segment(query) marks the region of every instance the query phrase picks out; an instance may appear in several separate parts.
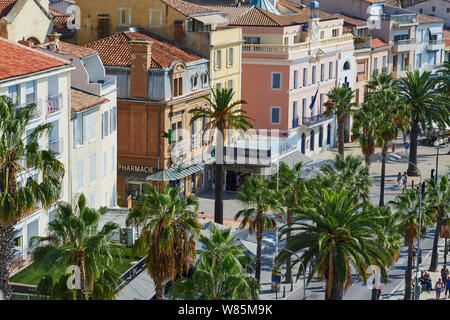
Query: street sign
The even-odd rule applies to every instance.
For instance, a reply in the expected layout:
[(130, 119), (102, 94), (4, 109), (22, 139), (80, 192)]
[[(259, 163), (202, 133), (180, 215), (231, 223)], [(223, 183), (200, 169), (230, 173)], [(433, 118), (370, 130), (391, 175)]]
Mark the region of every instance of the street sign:
[(450, 238), (450, 219), (447, 219), (446, 222), (441, 225), (441, 230), (440, 234), (441, 238)]

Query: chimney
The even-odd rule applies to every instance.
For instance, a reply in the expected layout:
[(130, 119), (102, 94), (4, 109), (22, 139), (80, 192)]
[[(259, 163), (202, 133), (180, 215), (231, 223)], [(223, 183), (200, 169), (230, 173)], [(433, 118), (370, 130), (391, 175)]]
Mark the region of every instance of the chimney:
[(184, 34), (183, 21), (177, 20), (175, 21), (174, 30), (174, 41), (179, 44), (182, 45), (184, 45)]
[(49, 34), (47, 35), (48, 41), (49, 42), (48, 49), (52, 51), (58, 51), (59, 45), (59, 39), (61, 35), (61, 34), (55, 32), (51, 34)]
[(153, 43), (152, 41), (142, 40), (130, 40), (131, 50), (131, 58), (130, 91), (130, 96), (137, 98), (148, 98), (148, 70), (151, 65), (151, 47)]

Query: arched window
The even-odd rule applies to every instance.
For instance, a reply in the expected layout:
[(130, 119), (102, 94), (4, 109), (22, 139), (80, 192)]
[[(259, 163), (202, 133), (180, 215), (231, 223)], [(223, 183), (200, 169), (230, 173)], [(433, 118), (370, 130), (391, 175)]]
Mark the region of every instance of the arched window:
[(343, 70), (350, 70), (350, 63), (347, 61), (346, 61), (343, 66)]
[(198, 74), (194, 74), (191, 78), (191, 80), (192, 90), (193, 90), (197, 89), (198, 83)]
[(202, 73), (201, 77), (202, 85), (203, 87), (207, 86), (208, 80), (208, 75), (206, 73)]

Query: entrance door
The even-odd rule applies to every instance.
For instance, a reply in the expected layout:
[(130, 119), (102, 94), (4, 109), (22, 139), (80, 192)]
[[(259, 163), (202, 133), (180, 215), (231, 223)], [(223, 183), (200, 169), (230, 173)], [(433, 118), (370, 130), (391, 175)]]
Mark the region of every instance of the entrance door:
[(327, 129), (327, 144), (328, 146), (331, 142), (331, 124), (328, 124)]
[(302, 133), (301, 142), (301, 151), (304, 155), (305, 153), (305, 135), (306, 134)]
[(313, 151), (314, 151), (314, 130), (311, 130), (310, 139), (310, 150)]
[(324, 127), (320, 126), (319, 131), (319, 147), (322, 147), (323, 141), (323, 128)]

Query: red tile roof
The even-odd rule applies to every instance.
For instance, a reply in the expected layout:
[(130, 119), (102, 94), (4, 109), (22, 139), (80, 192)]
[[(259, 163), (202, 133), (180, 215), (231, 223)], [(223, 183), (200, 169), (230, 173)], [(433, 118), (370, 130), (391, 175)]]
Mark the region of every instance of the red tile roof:
[(214, 12), (210, 9), (194, 4), (185, 1), (179, 0), (162, 0), (160, 1), (164, 3), (186, 16), (196, 14), (211, 12)]
[(445, 45), (448, 46), (450, 45), (450, 29), (444, 29), (443, 33), (443, 37)]
[[(58, 48), (56, 52), (57, 53), (64, 55), (75, 56), (73, 57), (81, 58), (92, 55), (97, 53), (97, 51), (87, 47), (76, 45), (62, 41), (58, 41)], [(51, 43), (45, 43), (43, 44), (37, 45), (37, 47), (44, 49), (49, 50), (49, 44)]]
[(356, 26), (367, 25), (367, 21), (356, 17), (340, 13), (335, 13), (334, 15), (338, 17), (344, 19), (344, 24), (347, 25)]
[(71, 88), (71, 109), (76, 112), (78, 112), (98, 105), (108, 100), (107, 98), (101, 97), (73, 88)]
[(8, 14), (14, 6), (18, 0), (0, 0), (0, 18), (2, 18)]
[(442, 19), (437, 17), (424, 14), (420, 13), (417, 14), (418, 19), (418, 23), (420, 24), (425, 23), (432, 23), (437, 22), (435, 23), (444, 22), (446, 21)]
[(371, 48), (374, 49), (388, 45), (387, 44), (387, 43), (383, 41), (379, 38), (373, 38), (371, 41)]
[(165, 40), (155, 38), (155, 36), (150, 36), (142, 32), (138, 32), (124, 31), (86, 45), (86, 47), (96, 50), (99, 54), (104, 65), (115, 66), (125, 66), (127, 67), (131, 65), (131, 48), (130, 41), (135, 40), (142, 40), (153, 41), (151, 52), (152, 57), (151, 66), (153, 68), (168, 68), (173, 61), (191, 62), (202, 59), (204, 58)]
[(20, 44), (14, 43), (4, 38), (0, 38), (0, 78), (1, 80), (23, 75), (29, 74), (66, 65), (70, 65), (69, 61), (57, 58), (50, 55), (25, 46)]

